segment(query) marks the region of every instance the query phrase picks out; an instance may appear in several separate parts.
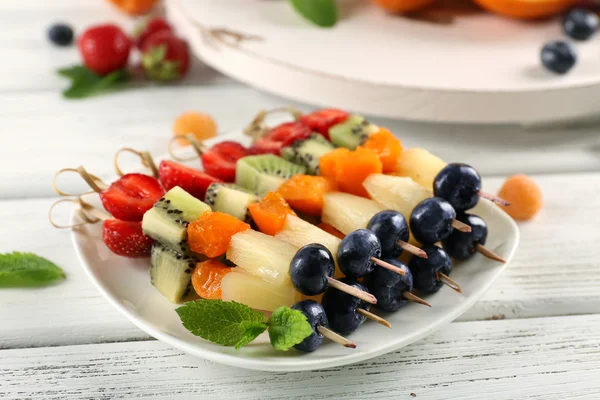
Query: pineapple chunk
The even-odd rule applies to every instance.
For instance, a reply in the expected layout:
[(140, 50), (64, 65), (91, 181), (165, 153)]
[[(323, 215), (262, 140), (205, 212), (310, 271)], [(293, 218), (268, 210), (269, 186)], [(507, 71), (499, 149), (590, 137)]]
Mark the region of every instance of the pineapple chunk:
[(416, 182), (429, 190), (433, 190), (433, 181), (440, 170), (446, 166), (446, 163), (438, 157), (432, 154), (426, 150), (421, 148), (410, 148), (403, 151), (399, 157), (394, 173), (394, 175), (402, 176), (411, 178)]
[(229, 247), (227, 251), (226, 258), (247, 272), (275, 285), (280, 286), (286, 285), (291, 286), (291, 279), (289, 273), (289, 269), (291, 261), (298, 249), (297, 247), (268, 235), (252, 230), (248, 230), (235, 234), (231, 239)]
[(324, 195), (324, 202), (322, 214), (322, 221), (331, 225), (346, 235), (358, 229), (365, 228), (374, 214), (384, 210), (384, 208), (372, 200), (349, 194), (338, 192), (331, 192)]
[(337, 265), (337, 253), (339, 245), (342, 240), (328, 233), (316, 226), (294, 215), (289, 214), (286, 219), (283, 229), (275, 235), (275, 237), (299, 248), (312, 243), (318, 243), (326, 247), (333, 254), (336, 265), (335, 278), (344, 276)]
[(416, 205), (427, 198), (432, 196), (431, 192), (410, 178), (406, 177), (393, 176), (380, 174), (372, 174), (362, 183), (369, 194), (371, 198), (385, 208), (401, 212), (405, 217), (408, 220), (412, 211)]
[(293, 286), (279, 286), (265, 281), (255, 276), (240, 272), (232, 271), (223, 277), (221, 283), (222, 301), (236, 301), (255, 309), (269, 311), (273, 311), (280, 306), (290, 306), (301, 299), (301, 295), (297, 292)]

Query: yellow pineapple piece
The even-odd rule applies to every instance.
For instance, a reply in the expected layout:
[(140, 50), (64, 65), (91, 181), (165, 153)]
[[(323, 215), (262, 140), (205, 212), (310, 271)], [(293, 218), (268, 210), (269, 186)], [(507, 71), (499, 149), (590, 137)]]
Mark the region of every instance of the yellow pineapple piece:
[(413, 180), (429, 190), (433, 190), (433, 183), (434, 179), (441, 169), (446, 166), (446, 162), (422, 148), (412, 148), (403, 150), (398, 159), (394, 175), (402, 176), (412, 178)]
[(363, 183), (363, 185), (373, 200), (386, 209), (395, 210), (401, 212), (405, 217), (408, 220), (414, 207), (427, 198), (432, 196), (431, 192), (408, 177), (403, 177), (379, 174), (371, 174)]
[(384, 210), (384, 208), (374, 201), (369, 199), (345, 193), (337, 192), (331, 192), (324, 195), (324, 204), (322, 214), (322, 221), (333, 226), (341, 232), (346, 235), (358, 229), (365, 228), (374, 214)]
[(240, 272), (232, 271), (223, 277), (221, 284), (222, 300), (227, 301), (235, 301), (247, 305), (251, 308), (268, 311), (273, 311), (280, 306), (290, 306), (301, 299), (301, 295), (297, 292), (293, 286), (283, 285), (276, 285), (265, 281), (255, 276)]

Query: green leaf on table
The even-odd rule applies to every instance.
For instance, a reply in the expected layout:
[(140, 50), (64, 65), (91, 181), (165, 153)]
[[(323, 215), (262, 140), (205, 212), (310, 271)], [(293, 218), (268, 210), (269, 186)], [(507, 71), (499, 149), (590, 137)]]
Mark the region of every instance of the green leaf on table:
[(38, 287), (45, 286), (60, 280), (63, 280), (66, 276), (63, 270), (50, 261), (44, 258), (31, 253), (11, 252), (13, 253), (0, 254), (0, 288), (25, 287)]
[(64, 97), (72, 99), (85, 98), (98, 94), (102, 92), (111, 91), (123, 88), (125, 83), (130, 80), (130, 74), (124, 69), (118, 70), (103, 76), (98, 75), (84, 66), (78, 65), (57, 70), (58, 74), (71, 80), (71, 85), (63, 93)]
[(322, 27), (331, 27), (336, 24), (338, 17), (338, 10), (334, 0), (289, 0), (293, 7), (304, 17), (315, 24)]
[(195, 335), (215, 343), (227, 346), (234, 346), (238, 349), (254, 340), (259, 335), (267, 329), (266, 318), (262, 312), (256, 311), (246, 305), (232, 301), (210, 300), (202, 299), (186, 303), (176, 310), (185, 328)]
[(276, 309), (272, 314), (268, 322), (269, 326), (268, 331), (272, 346), (278, 350), (286, 351), (295, 345), (301, 343), (304, 339), (312, 334), (313, 330), (306, 317), (302, 312), (283, 306)]

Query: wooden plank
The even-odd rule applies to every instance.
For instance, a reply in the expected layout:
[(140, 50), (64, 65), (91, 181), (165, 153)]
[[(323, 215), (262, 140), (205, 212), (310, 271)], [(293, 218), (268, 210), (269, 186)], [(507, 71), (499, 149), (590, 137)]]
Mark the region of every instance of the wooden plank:
[(237, 369), (194, 358), (155, 341), (0, 351), (0, 397), (8, 399), (106, 399), (139, 397), (225, 399), (299, 399), (303, 398), (324, 399), (342, 398), (363, 399), (387, 398), (410, 399), (413, 392), (417, 399), (566, 399), (598, 398), (600, 394), (600, 339), (597, 334), (600, 327), (600, 315), (519, 320), (453, 323), (445, 329), (402, 350), (359, 364), (319, 371), (291, 373), (269, 373)]

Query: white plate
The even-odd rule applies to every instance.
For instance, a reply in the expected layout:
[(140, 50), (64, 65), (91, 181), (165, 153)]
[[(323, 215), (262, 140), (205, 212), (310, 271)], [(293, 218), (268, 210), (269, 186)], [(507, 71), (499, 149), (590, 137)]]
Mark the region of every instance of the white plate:
[[(356, 349), (349, 349), (331, 342), (325, 342), (323, 346), (313, 353), (303, 354), (295, 351), (277, 352), (270, 346), (267, 335), (262, 335), (253, 343), (239, 350), (210, 343), (189, 333), (182, 325), (175, 311), (176, 306), (167, 300), (151, 285), (148, 272), (149, 264), (148, 259), (134, 260), (116, 256), (107, 249), (101, 239), (101, 227), (99, 223), (74, 229), (72, 237), (76, 252), (87, 274), (100, 291), (120, 312), (141, 329), (152, 336), (192, 355), (237, 367), (260, 370), (277, 371), (295, 371), (327, 368), (362, 361), (403, 347), (431, 333), (452, 321), (469, 309), (484, 294), (506, 266), (477, 255), (470, 260), (456, 266), (452, 273), (452, 278), (459, 282), (463, 290), (462, 295), (444, 287), (437, 293), (426, 298), (431, 304), (431, 309), (417, 304), (410, 304), (395, 313), (384, 315), (394, 327), (390, 330), (369, 320), (349, 337), (359, 345)], [(519, 231), (513, 220), (497, 207), (483, 200), (474, 211), (486, 220), (489, 226), (487, 246), (510, 262), (519, 240)], [(218, 141), (229, 140), (246, 141), (241, 132), (218, 137)], [(98, 196), (90, 196), (89, 201), (99, 205)], [(73, 222), (79, 222), (75, 211), (72, 216)], [(199, 160), (188, 164), (198, 168)]]
[[(167, 0), (169, 17), (190, 42), (195, 53), (205, 62), (227, 75), (264, 90), (299, 101), (324, 106), (334, 104), (342, 108), (371, 115), (422, 121), (495, 123), (518, 123), (581, 118), (600, 112), (600, 57), (598, 51), (600, 34), (585, 43), (576, 43), (579, 60), (571, 72), (560, 77), (544, 70), (539, 61), (539, 52), (545, 42), (563, 37), (559, 21), (531, 22), (514, 21), (484, 12), (457, 16), (451, 25), (440, 25), (387, 14), (366, 0), (338, 0), (343, 17), (333, 29), (320, 29), (303, 20), (285, 1), (245, 0)], [(221, 28), (261, 37), (263, 41), (245, 41), (233, 46), (201, 32), (199, 25), (207, 30)]]

